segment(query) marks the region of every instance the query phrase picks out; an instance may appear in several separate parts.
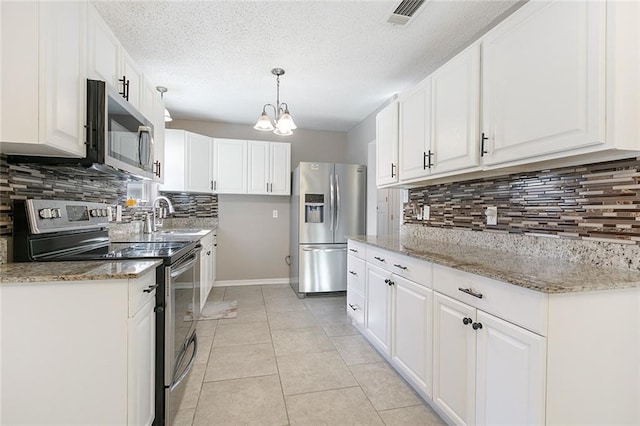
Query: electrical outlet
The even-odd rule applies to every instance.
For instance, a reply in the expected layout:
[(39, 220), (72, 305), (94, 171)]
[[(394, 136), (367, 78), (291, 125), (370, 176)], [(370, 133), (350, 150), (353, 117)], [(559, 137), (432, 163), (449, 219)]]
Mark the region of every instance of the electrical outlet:
[(497, 225), (497, 218), (498, 214), (496, 206), (488, 206), (485, 211), (486, 221), (487, 225)]
[(278, 218), (278, 214), (279, 214), (278, 210), (273, 210), (272, 215), (273, 218)]
[(430, 218), (430, 206), (426, 205), (423, 205), (422, 210), (422, 220), (429, 220)]

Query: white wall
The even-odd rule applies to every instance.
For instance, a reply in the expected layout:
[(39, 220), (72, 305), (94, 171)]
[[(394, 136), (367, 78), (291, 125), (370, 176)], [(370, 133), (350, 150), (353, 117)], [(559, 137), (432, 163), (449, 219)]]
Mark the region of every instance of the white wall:
[[(283, 258), (289, 253), (289, 231), (290, 197), (278, 196), (234, 195), (221, 195), (218, 197), (219, 213), (217, 265), (217, 279), (221, 281), (234, 280), (277, 279), (289, 277), (289, 269)], [(347, 134), (343, 132), (331, 132), (297, 129), (294, 134), (288, 137), (280, 137), (270, 132), (256, 131), (249, 125), (188, 120), (174, 120), (166, 127), (186, 130), (212, 137), (290, 142), (291, 146), (292, 169), (301, 161), (338, 162), (346, 162)], [(278, 210), (278, 219), (272, 218), (272, 210)]]

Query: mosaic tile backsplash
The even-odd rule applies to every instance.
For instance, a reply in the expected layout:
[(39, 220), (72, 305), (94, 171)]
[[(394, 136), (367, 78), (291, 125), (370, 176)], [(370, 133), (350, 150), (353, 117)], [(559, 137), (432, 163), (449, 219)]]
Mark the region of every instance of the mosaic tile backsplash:
[[(514, 174), (503, 176), (421, 187), (409, 190), (409, 202), (405, 204), (404, 223), (425, 225), (432, 227), (468, 229), (479, 231), (494, 231), (519, 234), (555, 236), (565, 238), (636, 244), (640, 244), (640, 157), (603, 163)], [(498, 206), (498, 225), (486, 226), (485, 209), (489, 206)], [(424, 204), (430, 206), (430, 220), (417, 220)]]
[[(121, 177), (104, 174), (91, 169), (71, 167), (49, 167), (42, 165), (8, 164), (4, 155), (0, 155), (0, 236), (8, 236), (12, 235), (12, 201), (31, 198), (50, 199), (82, 200), (96, 202), (102, 202), (108, 205), (124, 205), (127, 197), (127, 181)], [(176, 210), (175, 217), (201, 217), (205, 218), (218, 217), (217, 195), (186, 194), (167, 194), (172, 201)], [(144, 213), (151, 210), (147, 205), (123, 209), (123, 222), (141, 220)]]

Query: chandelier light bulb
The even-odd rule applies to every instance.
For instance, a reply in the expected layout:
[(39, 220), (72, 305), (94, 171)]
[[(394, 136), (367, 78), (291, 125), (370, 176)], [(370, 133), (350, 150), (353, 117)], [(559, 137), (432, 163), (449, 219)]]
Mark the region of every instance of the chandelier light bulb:
[(274, 130), (274, 127), (271, 121), (271, 120), (266, 113), (264, 110), (254, 127), (254, 129), (262, 131), (270, 131)]

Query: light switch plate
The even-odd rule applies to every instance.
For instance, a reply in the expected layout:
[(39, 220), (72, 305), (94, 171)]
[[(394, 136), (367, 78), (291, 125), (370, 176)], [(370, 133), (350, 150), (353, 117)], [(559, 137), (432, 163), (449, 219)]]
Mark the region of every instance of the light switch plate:
[(496, 206), (487, 206), (485, 212), (487, 225), (497, 225), (497, 218), (498, 214)]
[(273, 210), (272, 217), (274, 218), (278, 218), (278, 212), (279, 214), (278, 210)]

